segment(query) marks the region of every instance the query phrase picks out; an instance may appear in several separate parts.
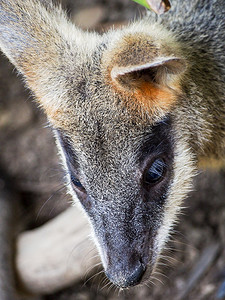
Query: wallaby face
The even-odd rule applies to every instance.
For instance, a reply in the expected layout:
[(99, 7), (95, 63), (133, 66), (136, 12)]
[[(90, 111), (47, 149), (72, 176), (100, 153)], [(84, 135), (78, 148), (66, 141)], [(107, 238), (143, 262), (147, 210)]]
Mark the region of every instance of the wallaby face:
[[(192, 32), (186, 31), (186, 35), (190, 37), (190, 42), (186, 44), (185, 38), (179, 43), (165, 30), (159, 24), (151, 25), (147, 19), (119, 30), (100, 35), (82, 32), (68, 22), (63, 13), (45, 1), (29, 0), (1, 0), (0, 5), (0, 47), (23, 75), (28, 85), (45, 111), (54, 130), (60, 153), (68, 175), (69, 189), (75, 201), (79, 200), (90, 220), (106, 274), (113, 283), (120, 287), (132, 286), (147, 280), (156, 267), (161, 252), (180, 209), (182, 201), (191, 187), (192, 178), (195, 174), (198, 160), (208, 154), (218, 157), (224, 146), (224, 87), (221, 83), (224, 79), (224, 74), (214, 62), (216, 55), (205, 55), (201, 48), (194, 48)], [(209, 73), (203, 71), (207, 65), (213, 66), (215, 81)], [(224, 53), (215, 41), (215, 33), (209, 36), (217, 45), (218, 53)], [(173, 3), (179, 7), (190, 11), (189, 5)], [(220, 33), (224, 32), (224, 22), (220, 22)], [(222, 14), (220, 7), (214, 6), (212, 10), (218, 9), (218, 16)], [(221, 109), (213, 110), (215, 101)], [(206, 39), (202, 38), (200, 45), (204, 45)], [(195, 61), (198, 56), (202, 57), (199, 61)], [(185, 30), (181, 25), (183, 35)]]
[[(72, 96), (76, 92), (76, 97), (71, 99), (71, 103), (78, 101), (79, 105), (73, 114), (70, 109), (68, 117), (64, 116), (67, 121), (66, 127), (62, 122), (56, 129), (56, 135), (59, 147), (61, 147), (68, 172), (68, 181), (71, 182), (70, 191), (73, 197), (77, 196), (89, 217), (95, 233), (97, 243), (105, 270), (107, 275), (112, 282), (121, 287), (126, 287), (134, 285), (149, 277), (153, 270), (162, 247), (167, 237), (168, 231), (174, 220), (177, 209), (173, 202), (173, 190), (180, 179), (174, 173), (178, 157), (181, 161), (184, 153), (174, 147), (173, 122), (173, 117), (167, 114), (160, 117), (161, 112), (146, 114), (146, 107), (142, 108), (136, 99), (132, 99), (133, 92), (129, 95), (131, 89), (130, 84), (134, 86), (143, 84), (152, 85), (152, 76), (156, 76), (163, 64), (171, 64), (166, 68), (177, 68), (179, 72), (184, 63), (177, 59), (169, 58), (143, 67), (142, 62), (134, 67), (138, 70), (133, 71), (129, 65), (128, 74), (122, 74), (122, 83), (115, 83), (116, 87), (110, 84), (107, 76), (108, 66), (104, 60), (110, 46), (105, 42), (104, 48), (98, 51), (98, 56), (94, 52), (92, 58), (95, 62), (95, 66), (89, 66), (89, 70), (86, 69), (88, 62), (81, 66), (78, 72), (78, 77), (74, 81)], [(186, 176), (182, 178), (183, 188), (177, 202), (181, 201), (184, 192), (189, 187), (191, 175), (188, 170)], [(132, 47), (136, 50), (142, 42), (138, 39)], [(171, 218), (164, 223), (164, 218), (167, 211)], [(186, 163), (192, 164), (192, 159), (187, 154)], [(122, 95), (116, 90), (120, 88), (127, 96)], [(176, 91), (172, 90), (173, 98), (178, 97)], [(116, 62), (109, 62), (114, 64), (113, 68), (117, 68)], [(155, 45), (149, 44), (152, 49)], [(131, 78), (124, 78), (126, 75)]]
[[(60, 142), (63, 148), (67, 162), (72, 188), (71, 194), (76, 193), (81, 203), (89, 216), (96, 235), (96, 240), (99, 247), (105, 271), (110, 279), (119, 286), (124, 287), (136, 284), (140, 281), (143, 274), (146, 269), (151, 273), (159, 251), (156, 237), (162, 223), (165, 206), (167, 199), (169, 186), (173, 181), (173, 167), (174, 159), (173, 154), (172, 137), (167, 133), (171, 131), (171, 126), (169, 118), (152, 126), (145, 126), (129, 119), (125, 120), (124, 114), (116, 116), (117, 122), (112, 120), (111, 112), (107, 119), (102, 120), (95, 111), (95, 119), (91, 116), (88, 118), (89, 122), (84, 122), (83, 127), (79, 126), (79, 135), (66, 135), (62, 131), (58, 134)], [(79, 139), (81, 144), (77, 145)]]

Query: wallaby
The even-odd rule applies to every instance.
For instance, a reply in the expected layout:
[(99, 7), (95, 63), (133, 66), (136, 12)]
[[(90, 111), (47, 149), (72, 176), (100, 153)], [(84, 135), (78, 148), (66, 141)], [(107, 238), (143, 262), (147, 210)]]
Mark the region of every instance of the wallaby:
[(210, 0), (172, 1), (172, 9), (166, 14), (155, 21), (154, 17), (148, 16), (125, 27), (100, 34), (82, 31), (74, 26), (60, 9), (47, 0), (0, 0), (0, 48), (24, 77), (26, 83), (45, 112), (53, 129), (64, 166), (66, 170), (70, 193), (75, 201), (79, 200), (89, 218), (106, 275), (117, 286), (124, 288), (145, 282), (155, 270), (162, 251), (181, 208), (182, 201), (192, 187), (192, 180), (199, 166), (211, 161), (214, 165), (225, 164), (225, 43), (225, 6), (223, 0)]

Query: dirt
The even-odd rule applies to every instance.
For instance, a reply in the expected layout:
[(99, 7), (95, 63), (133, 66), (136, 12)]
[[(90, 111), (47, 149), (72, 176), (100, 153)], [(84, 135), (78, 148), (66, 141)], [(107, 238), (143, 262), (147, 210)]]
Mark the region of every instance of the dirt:
[[(143, 299), (153, 300), (166, 299), (170, 300), (177, 299), (225, 299), (225, 298), (217, 298), (221, 284), (225, 279), (225, 169), (218, 171), (203, 171), (196, 177), (194, 190), (185, 201), (183, 213), (165, 252), (162, 267), (157, 279), (147, 285), (126, 291), (120, 291), (106, 282), (103, 276), (97, 276), (87, 282), (83, 280), (64, 290), (51, 295), (43, 295), (29, 299), (50, 300), (102, 300)], [(52, 133), (47, 121), (41, 110), (37, 108), (28, 90), (24, 88), (21, 78), (3, 55), (0, 58), (0, 170), (5, 170), (11, 179), (20, 199), (19, 218), (23, 219), (23, 225), (19, 230), (37, 227), (49, 220), (69, 206), (69, 198), (66, 194), (63, 185), (63, 171), (60, 166)], [(129, 0), (116, 0), (112, 1), (96, 0), (61, 0), (62, 4), (67, 10), (72, 20), (79, 23), (81, 27), (100, 31), (106, 29), (112, 25), (118, 26), (127, 22), (142, 13), (141, 7)], [(195, 276), (210, 257), (212, 261), (207, 264), (200, 277)]]

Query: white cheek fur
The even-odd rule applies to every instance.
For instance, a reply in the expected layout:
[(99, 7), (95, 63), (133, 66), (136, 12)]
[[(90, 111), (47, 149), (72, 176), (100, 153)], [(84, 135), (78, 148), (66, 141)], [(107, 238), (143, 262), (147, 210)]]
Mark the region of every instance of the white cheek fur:
[(192, 181), (193, 177), (197, 174), (197, 170), (195, 166), (194, 158), (190, 149), (182, 142), (178, 141), (176, 145), (175, 151), (174, 162), (174, 176), (172, 184), (169, 188), (169, 192), (164, 209), (164, 213), (161, 225), (156, 238), (154, 247), (159, 256), (165, 244), (169, 238), (172, 229), (174, 225), (177, 221), (178, 215), (182, 208), (182, 202), (192, 188)]

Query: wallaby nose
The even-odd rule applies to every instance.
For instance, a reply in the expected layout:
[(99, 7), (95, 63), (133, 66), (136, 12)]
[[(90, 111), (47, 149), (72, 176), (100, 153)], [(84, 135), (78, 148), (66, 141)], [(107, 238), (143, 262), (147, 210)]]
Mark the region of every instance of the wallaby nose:
[(145, 267), (140, 263), (134, 271), (126, 280), (125, 284), (126, 286), (124, 287), (131, 286), (138, 284), (141, 280), (143, 276), (143, 275), (145, 272)]
[(106, 274), (110, 281), (111, 281), (116, 285), (122, 288), (125, 288), (130, 286), (134, 286), (141, 282), (141, 280), (144, 274), (146, 269), (140, 261), (138, 264), (132, 272), (128, 274), (126, 271), (125, 274), (120, 271), (116, 273), (111, 274), (110, 272), (106, 272)]

